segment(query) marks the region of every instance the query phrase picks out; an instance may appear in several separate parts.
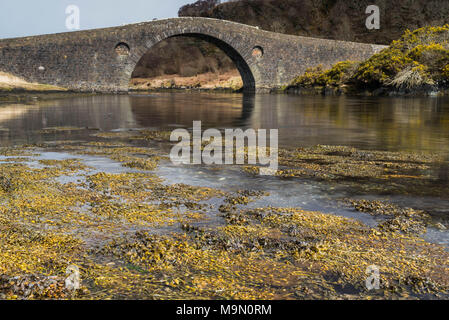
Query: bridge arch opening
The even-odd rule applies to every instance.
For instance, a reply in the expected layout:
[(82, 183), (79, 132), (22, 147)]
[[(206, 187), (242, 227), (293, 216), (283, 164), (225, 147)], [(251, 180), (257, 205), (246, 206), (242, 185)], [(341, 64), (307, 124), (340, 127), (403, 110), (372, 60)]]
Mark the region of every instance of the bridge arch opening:
[(204, 87), (209, 88), (224, 88), (236, 90), (241, 89), (246, 92), (255, 92), (256, 84), (254, 76), (248, 64), (239, 52), (226, 42), (206, 34), (187, 33), (172, 35), (152, 45), (138, 60), (131, 75), (130, 90), (142, 90), (160, 87), (203, 87), (201, 83), (206, 83)]

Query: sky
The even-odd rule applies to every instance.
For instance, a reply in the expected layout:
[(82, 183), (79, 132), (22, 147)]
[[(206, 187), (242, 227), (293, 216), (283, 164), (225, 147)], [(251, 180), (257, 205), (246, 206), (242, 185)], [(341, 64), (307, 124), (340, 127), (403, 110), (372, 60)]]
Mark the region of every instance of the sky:
[(185, 4), (195, 2), (195, 0), (41, 0), (37, 1), (33, 0), (0, 0), (0, 39), (10, 38), (71, 31), (66, 28), (66, 20), (69, 14), (66, 14), (66, 8), (70, 5), (74, 5), (78, 7), (80, 12), (79, 18), (80, 24), (80, 30), (116, 26), (133, 23), (153, 20), (155, 18), (159, 19), (164, 18), (176, 17), (179, 8)]

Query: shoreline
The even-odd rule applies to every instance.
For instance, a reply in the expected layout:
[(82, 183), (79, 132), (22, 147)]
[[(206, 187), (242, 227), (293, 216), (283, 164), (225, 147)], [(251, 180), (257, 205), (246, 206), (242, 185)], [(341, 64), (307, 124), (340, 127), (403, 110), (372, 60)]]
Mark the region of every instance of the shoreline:
[[(0, 228), (8, 231), (8, 237), (0, 237), (0, 243), (7, 249), (0, 253), (1, 268), (0, 299), (71, 299), (62, 285), (67, 265), (80, 266), (82, 287), (71, 296), (76, 299), (137, 298), (187, 299), (191, 298), (250, 299), (384, 299), (449, 298), (449, 279), (446, 270), (449, 260), (448, 248), (422, 240), (422, 233), (435, 222), (427, 212), (380, 201), (364, 200), (363, 196), (385, 190), (393, 194), (439, 195), (448, 197), (449, 191), (440, 184), (431, 189), (428, 184), (434, 181), (428, 169), (441, 160), (442, 155), (425, 155), (403, 152), (366, 151), (348, 147), (322, 146), (306, 148), (280, 149), (280, 169), (274, 180), (321, 181), (331, 187), (336, 184), (357, 190), (361, 199), (344, 199), (334, 207), (344, 206), (381, 220), (374, 226), (369, 226), (355, 219), (296, 207), (250, 206), (253, 202), (268, 196), (271, 191), (258, 188), (242, 190), (181, 184), (168, 181), (158, 172), (157, 168), (167, 166), (170, 131), (131, 130), (119, 132), (92, 132), (93, 141), (42, 143), (37, 146), (18, 146), (0, 149), (1, 159), (0, 192), (6, 201), (0, 210)], [(365, 269), (373, 264), (381, 267), (380, 290), (369, 291), (364, 287)], [(258, 181), (257, 167), (236, 167), (236, 173), (243, 178)], [(121, 168), (118, 173), (100, 169), (97, 157), (104, 158)], [(47, 152), (71, 154), (69, 158), (61, 160), (39, 156)], [(65, 128), (55, 128), (42, 134), (56, 135), (65, 133)], [(27, 280), (30, 287), (21, 290), (17, 284)], [(214, 176), (222, 167), (209, 168)], [(449, 227), (446, 220), (442, 228)]]
[(290, 86), (282, 90), (287, 94), (291, 94), (308, 96), (312, 95), (331, 96), (345, 96), (352, 97), (350, 96), (358, 97), (363, 96), (370, 97), (368, 96), (379, 97), (442, 97), (449, 96), (449, 88), (424, 87), (419, 89), (409, 90), (395, 90), (387, 87), (383, 87), (372, 90), (357, 90), (353, 88), (348, 88), (347, 86), (335, 87), (312, 87)]
[[(0, 103), (5, 102), (24, 101), (31, 100), (35, 97), (44, 100), (47, 96), (49, 100), (58, 97), (84, 95), (106, 95), (115, 94), (120, 95), (145, 93), (170, 92), (184, 92), (225, 93), (246, 93), (243, 89), (234, 90), (234, 89), (225, 87), (207, 88), (181, 87), (144, 89), (132, 89), (123, 92), (97, 91), (54, 90), (42, 91), (19, 89), (7, 90), (0, 90)], [(263, 89), (247, 92), (255, 94), (284, 94), (302, 96), (336, 96), (359, 97), (425, 97), (433, 98), (434, 97), (444, 97), (449, 96), (449, 87), (438, 91), (432, 90), (422, 90), (406, 91), (390, 90), (387, 88), (380, 88), (373, 91), (365, 90), (346, 92), (345, 88), (318, 87), (314, 88), (304, 87), (280, 87), (272, 89)]]

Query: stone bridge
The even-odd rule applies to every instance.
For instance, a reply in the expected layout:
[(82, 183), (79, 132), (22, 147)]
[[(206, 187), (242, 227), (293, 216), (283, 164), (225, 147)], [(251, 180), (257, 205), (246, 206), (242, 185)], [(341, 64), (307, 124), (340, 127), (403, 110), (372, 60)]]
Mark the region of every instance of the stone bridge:
[(174, 18), (110, 28), (0, 40), (0, 70), (21, 77), (28, 81), (59, 86), (78, 91), (89, 91), (110, 92), (127, 91), (132, 72), (143, 55), (157, 43), (171, 37), (186, 36), (201, 38), (218, 46), (232, 59), (240, 72), (246, 90), (264, 91), (283, 86), (310, 67), (321, 65), (328, 67), (339, 61), (348, 60), (364, 60), (383, 48), (383, 46), (278, 34), (261, 30), (255, 27), (227, 21), (204, 18)]

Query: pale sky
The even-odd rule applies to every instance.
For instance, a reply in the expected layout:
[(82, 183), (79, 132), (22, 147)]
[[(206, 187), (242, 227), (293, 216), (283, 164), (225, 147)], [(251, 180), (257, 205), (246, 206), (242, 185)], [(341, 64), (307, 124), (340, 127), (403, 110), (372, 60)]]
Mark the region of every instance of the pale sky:
[(185, 4), (195, 2), (195, 0), (0, 0), (0, 38), (9, 38), (43, 34), (63, 32), (67, 32), (66, 23), (67, 14), (65, 12), (67, 6), (72, 5), (78, 6), (80, 10), (80, 30), (96, 28), (116, 26), (137, 22), (150, 21), (157, 17), (158, 19), (165, 18), (176, 17), (179, 8)]

